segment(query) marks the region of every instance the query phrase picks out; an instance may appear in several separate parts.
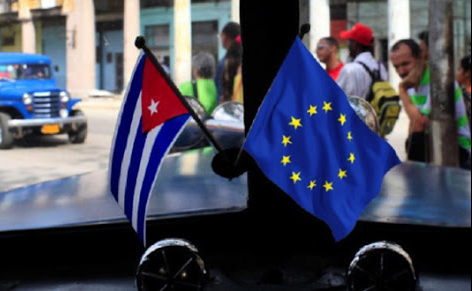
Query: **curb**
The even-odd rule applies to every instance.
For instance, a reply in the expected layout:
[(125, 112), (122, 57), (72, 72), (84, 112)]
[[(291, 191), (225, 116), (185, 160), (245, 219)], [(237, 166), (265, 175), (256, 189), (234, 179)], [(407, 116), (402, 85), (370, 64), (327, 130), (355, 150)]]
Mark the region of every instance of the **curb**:
[(86, 98), (88, 99), (84, 99), (76, 105), (78, 108), (85, 109), (102, 109), (119, 110), (121, 107), (123, 99), (119, 98)]

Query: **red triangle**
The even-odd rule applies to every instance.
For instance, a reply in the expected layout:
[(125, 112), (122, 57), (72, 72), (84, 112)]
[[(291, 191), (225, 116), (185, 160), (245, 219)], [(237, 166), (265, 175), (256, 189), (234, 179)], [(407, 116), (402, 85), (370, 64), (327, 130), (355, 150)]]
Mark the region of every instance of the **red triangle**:
[(163, 124), (168, 120), (184, 114), (187, 114), (188, 112), (165, 79), (146, 56), (143, 75), (142, 92), (142, 115), (143, 133), (146, 133)]

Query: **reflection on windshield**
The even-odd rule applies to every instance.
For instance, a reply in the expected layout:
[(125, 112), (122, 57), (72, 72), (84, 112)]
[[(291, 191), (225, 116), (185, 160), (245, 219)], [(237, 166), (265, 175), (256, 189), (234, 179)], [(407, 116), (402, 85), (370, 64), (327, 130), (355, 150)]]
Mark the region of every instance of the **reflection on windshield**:
[(15, 80), (22, 80), (43, 79), (51, 79), (51, 74), (50, 67), (45, 64), (10, 64), (6, 65), (0, 65), (0, 79)]

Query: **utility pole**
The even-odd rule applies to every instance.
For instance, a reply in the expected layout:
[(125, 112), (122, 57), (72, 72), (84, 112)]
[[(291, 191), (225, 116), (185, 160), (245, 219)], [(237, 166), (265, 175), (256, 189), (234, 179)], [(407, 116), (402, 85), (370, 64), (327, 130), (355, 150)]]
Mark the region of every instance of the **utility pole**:
[(431, 71), (430, 82), (431, 106), (432, 111), (430, 117), (430, 159), (434, 165), (442, 166), (459, 167), (459, 154), (457, 125), (455, 117), (455, 92), (453, 34), (453, 0), (429, 0), (429, 20), (430, 34), (429, 38), (430, 54), (430, 66)]

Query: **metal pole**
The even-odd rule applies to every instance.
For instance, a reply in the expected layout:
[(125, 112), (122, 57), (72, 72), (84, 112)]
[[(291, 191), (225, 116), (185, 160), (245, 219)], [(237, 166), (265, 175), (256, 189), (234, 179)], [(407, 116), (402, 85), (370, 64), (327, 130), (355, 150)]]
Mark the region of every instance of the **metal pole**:
[(455, 92), (453, 34), (453, 0), (430, 0), (429, 15), (430, 45), (430, 66), (431, 70), (430, 83), (431, 105), (432, 112), (430, 118), (430, 159), (434, 165), (457, 167), (459, 166), (459, 154), (457, 124), (455, 118)]

